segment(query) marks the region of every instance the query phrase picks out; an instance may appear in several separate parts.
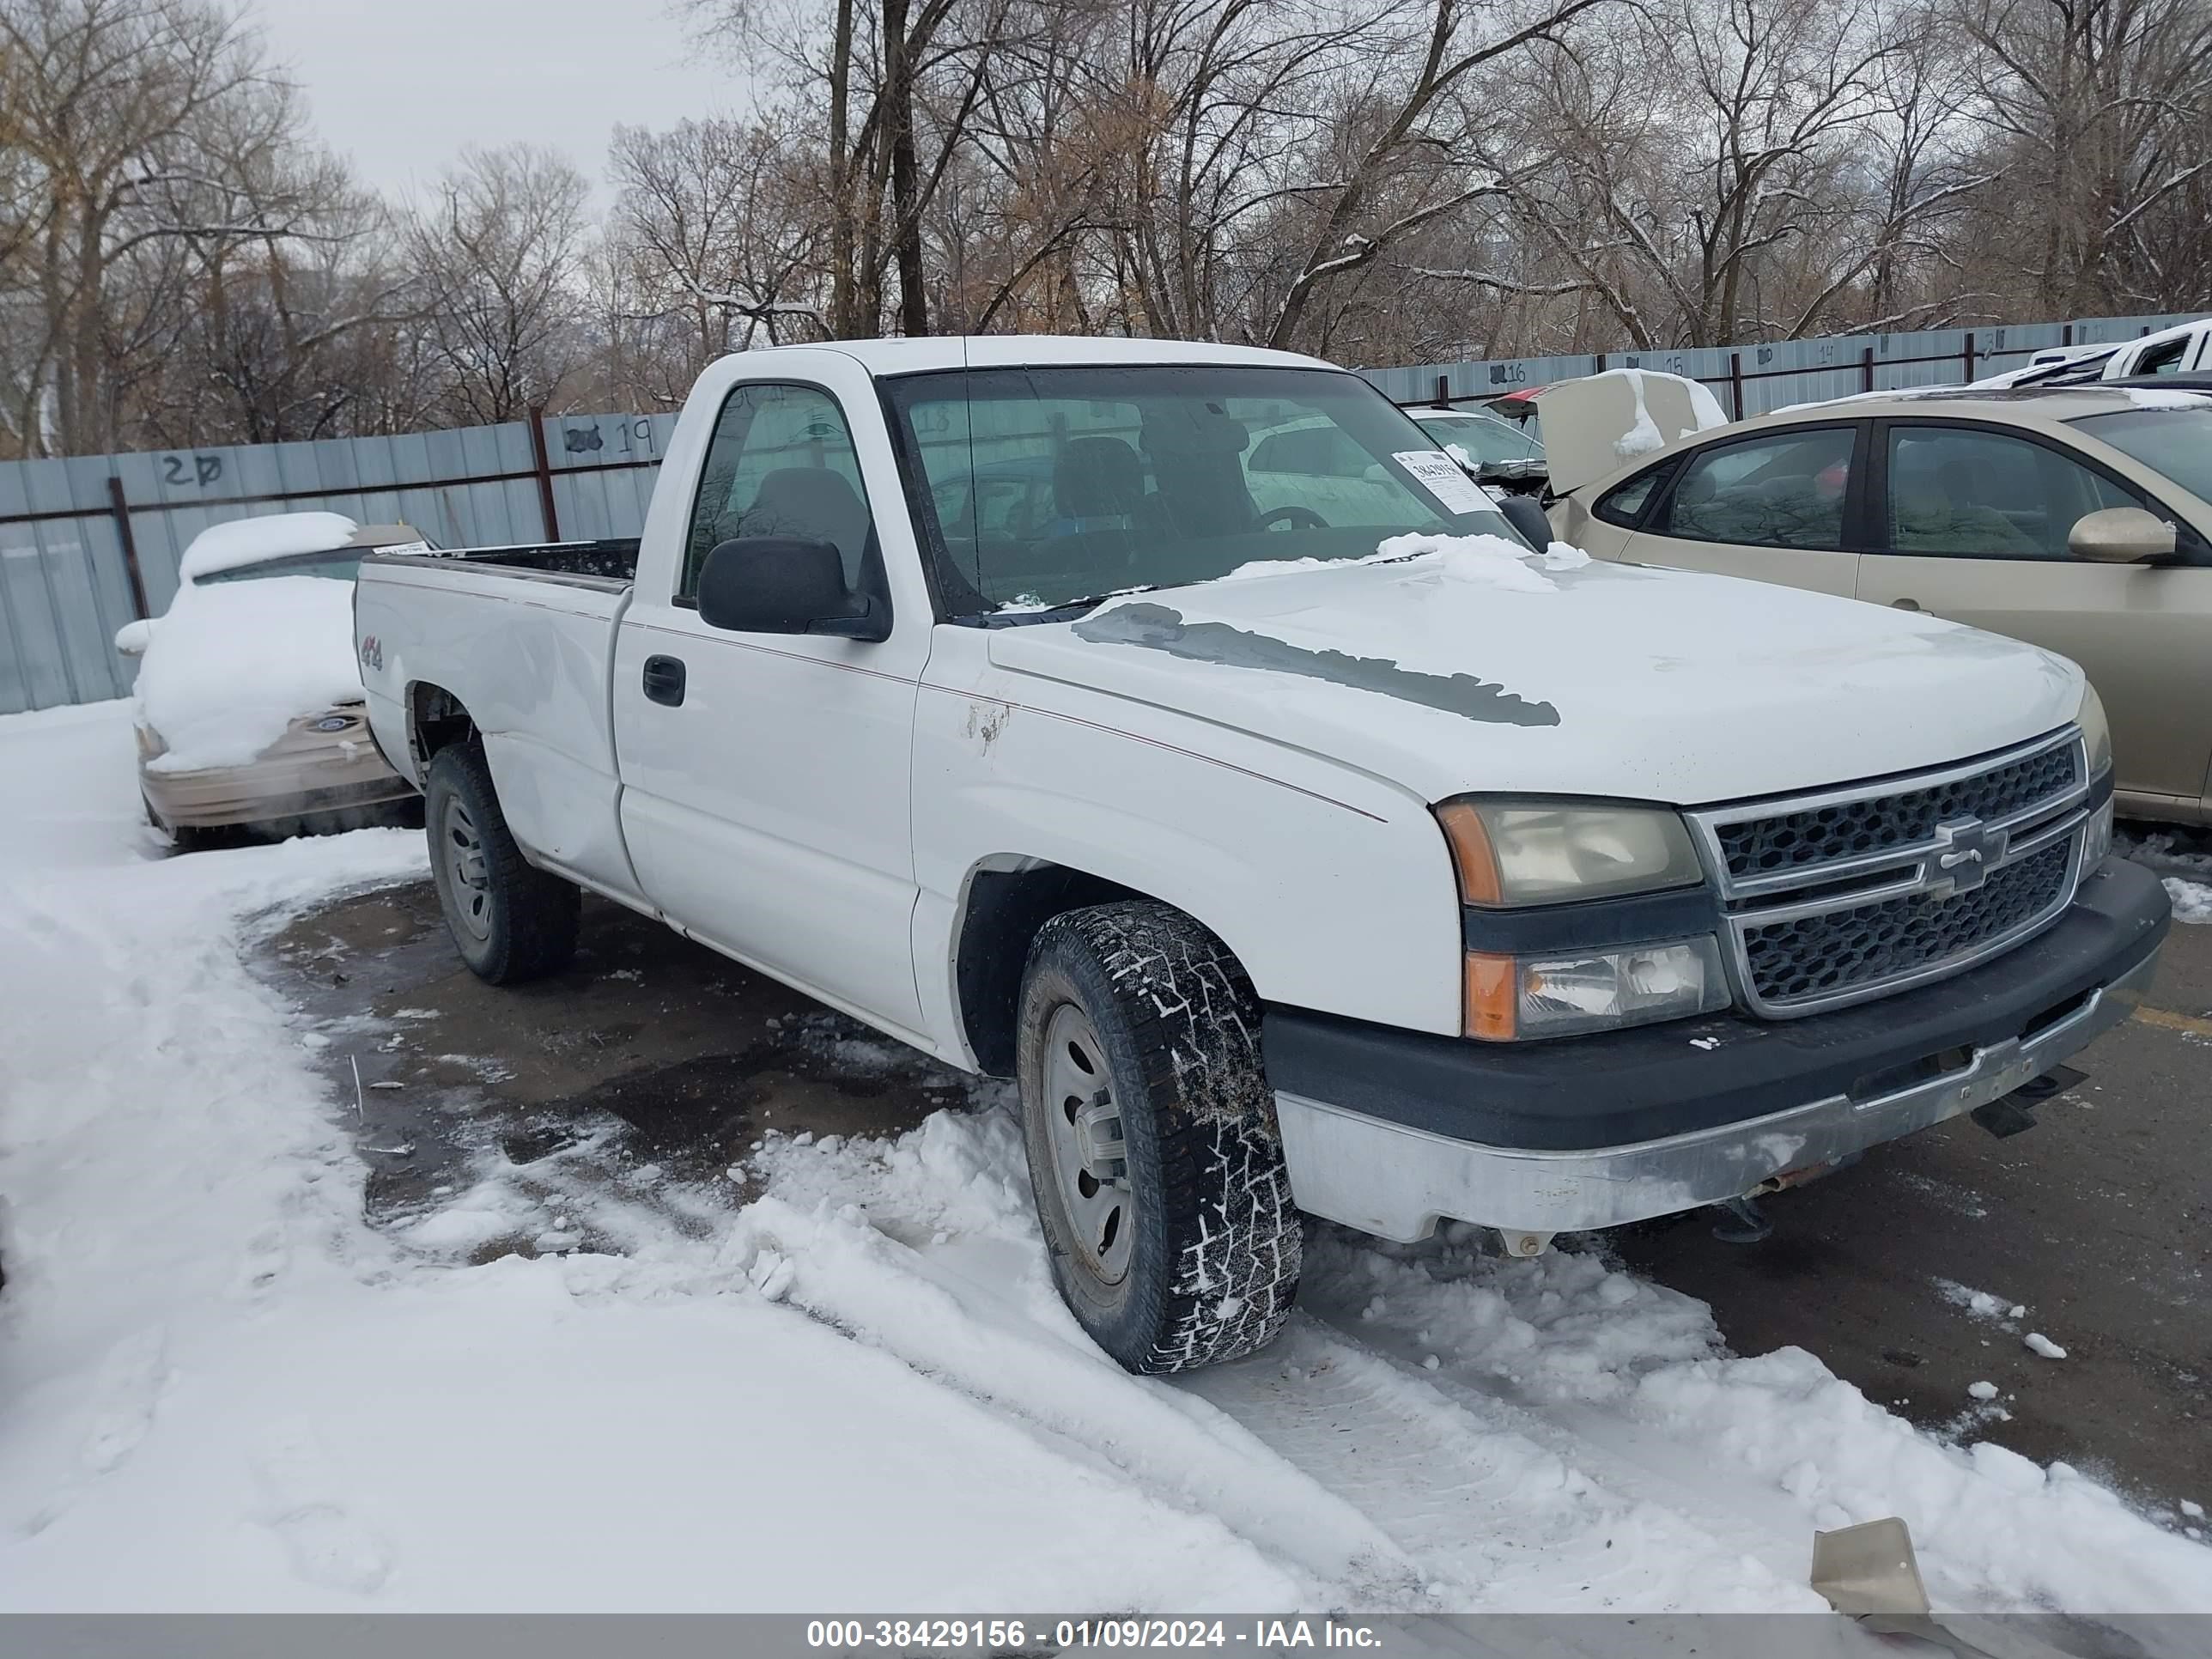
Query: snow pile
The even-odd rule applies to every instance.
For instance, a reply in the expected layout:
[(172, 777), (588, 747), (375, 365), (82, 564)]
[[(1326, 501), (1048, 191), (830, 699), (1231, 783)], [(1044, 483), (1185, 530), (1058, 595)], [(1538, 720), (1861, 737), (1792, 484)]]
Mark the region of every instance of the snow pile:
[(168, 611), (154, 626), (136, 686), (140, 723), (159, 733), (168, 750), (151, 763), (153, 769), (178, 771), (244, 764), (283, 736), (290, 720), (363, 696), (353, 646), (352, 584), (322, 577), (276, 576), (180, 589)]
[(1352, 558), (1327, 559), (1314, 557), (1247, 562), (1217, 580), (1235, 580), (1323, 569), (1338, 569), (1431, 556), (1441, 558), (1447, 578), (1532, 592), (1556, 592), (1556, 586), (1534, 574), (1534, 570), (1561, 571), (1579, 568), (1592, 562), (1591, 556), (1577, 547), (1555, 539), (1540, 554), (1510, 538), (1491, 534), (1460, 536), (1425, 532), (1409, 532), (1383, 539), (1373, 553)]
[[(1609, 1269), (1595, 1255), (1555, 1254), (1526, 1262), (1481, 1257), (1453, 1243), (1397, 1250), (1366, 1248), (1334, 1235), (1310, 1259), (1307, 1305), (1328, 1316), (1352, 1307), (1365, 1341), (1401, 1358), (1434, 1351), (1448, 1354), (1443, 1385), (1471, 1398), (1533, 1401), (1551, 1421), (1583, 1426), (1589, 1443), (1574, 1449), (1593, 1480), (1613, 1466), (1630, 1489), (1663, 1482), (1670, 1505), (1730, 1536), (1749, 1525), (1779, 1540), (1899, 1513), (1909, 1522), (1936, 1607), (1998, 1610), (2055, 1607), (2075, 1611), (2212, 1610), (2212, 1553), (2145, 1522), (2106, 1489), (2063, 1463), (2045, 1469), (1992, 1443), (1962, 1448), (1942, 1444), (1882, 1409), (1799, 1348), (1747, 1359), (1727, 1356), (1703, 1304)], [(1785, 1581), (1802, 1582), (1802, 1547), (1793, 1565), (1782, 1550), (1759, 1552)]]
[(2123, 824), (2115, 834), (2115, 851), (2160, 875), (2172, 906), (2175, 921), (2185, 923), (2212, 923), (2212, 854), (2198, 849), (2204, 845), (2201, 834), (2166, 829), (2142, 834)]
[(194, 538), (179, 561), (179, 579), (188, 585), (204, 575), (289, 556), (329, 551), (346, 544), (356, 533), (360, 526), (349, 517), (329, 512), (304, 512), (243, 518), (214, 525)]
[(1540, 572), (1573, 569), (1589, 562), (1589, 556), (1565, 543), (1553, 542), (1543, 553), (1534, 553), (1522, 544), (1500, 536), (1484, 534), (1461, 536), (1413, 532), (1387, 538), (1378, 545), (1376, 559), (1404, 559), (1428, 556), (1439, 560), (1445, 579), (1522, 592), (1551, 592), (1558, 586)]
[(2212, 885), (2171, 876), (2162, 878), (2172, 904), (2176, 921), (2198, 924), (2212, 922)]

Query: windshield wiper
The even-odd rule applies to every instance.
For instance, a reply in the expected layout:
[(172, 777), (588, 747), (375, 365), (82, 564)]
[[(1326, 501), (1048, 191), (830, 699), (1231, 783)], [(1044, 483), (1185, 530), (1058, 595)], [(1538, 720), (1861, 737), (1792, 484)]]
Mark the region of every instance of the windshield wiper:
[(1162, 584), (1144, 584), (1059, 603), (1042, 609), (1014, 611), (996, 611), (960, 620), (985, 628), (1005, 628), (1076, 619), (1109, 600), (1157, 590)]

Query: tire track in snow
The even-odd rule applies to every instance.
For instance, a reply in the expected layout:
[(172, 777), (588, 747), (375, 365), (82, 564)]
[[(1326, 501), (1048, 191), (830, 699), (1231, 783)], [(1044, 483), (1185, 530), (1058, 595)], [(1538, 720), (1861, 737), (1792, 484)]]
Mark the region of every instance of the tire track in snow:
[(1265, 1356), (1181, 1378), (1182, 1386), (1218, 1407), (1315, 1481), (1358, 1509), (1423, 1568), (1448, 1606), (1485, 1611), (1546, 1611), (1563, 1607), (1801, 1607), (1810, 1593), (1796, 1591), (1735, 1547), (1668, 1504), (1621, 1495), (1590, 1478), (1572, 1446), (1554, 1449), (1518, 1409), (1448, 1396), (1423, 1370), (1406, 1368), (1304, 1313)]
[(1316, 1604), (1425, 1610), (1435, 1607), (1415, 1564), (1361, 1510), (1322, 1486), (1214, 1409), (1165, 1381), (1130, 1376), (1079, 1340), (1042, 1279), (1041, 1261), (1026, 1276), (989, 1283), (937, 1255), (959, 1254), (957, 1242), (918, 1250), (901, 1243), (850, 1206), (845, 1213), (804, 1212), (772, 1196), (757, 1201), (741, 1218), (732, 1247), (741, 1256), (774, 1249), (793, 1268), (781, 1297), (852, 1336), (891, 1352), (916, 1370), (1008, 1413), (1052, 1449), (1111, 1474), (1153, 1501), (1182, 1513), (1212, 1518), (1290, 1576), (1311, 1585)]

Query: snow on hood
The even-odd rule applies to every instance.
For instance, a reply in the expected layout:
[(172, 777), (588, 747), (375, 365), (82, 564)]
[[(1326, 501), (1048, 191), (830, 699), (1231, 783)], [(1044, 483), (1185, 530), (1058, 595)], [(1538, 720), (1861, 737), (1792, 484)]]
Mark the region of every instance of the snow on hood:
[(200, 587), (186, 584), (154, 629), (138, 673), (136, 695), (138, 722), (160, 736), (168, 751), (150, 763), (155, 769), (182, 771), (247, 763), (283, 735), (291, 720), (363, 696), (352, 634), (352, 583), (323, 577), (273, 576)]
[(1079, 622), (1006, 629), (992, 635), (990, 659), (999, 667), (1177, 710), (1385, 776), (1428, 801), (1504, 781), (1527, 793), (1598, 793), (1689, 805), (1810, 787), (1949, 762), (2039, 735), (2075, 718), (2082, 678), (2072, 664), (2039, 648), (1925, 617), (1735, 578), (1572, 560), (1570, 550), (1510, 560), (1465, 550), (1388, 562), (1358, 562), (1152, 592), (1103, 606)]
[(194, 538), (179, 561), (179, 580), (189, 583), (206, 574), (286, 556), (331, 550), (349, 544), (360, 528), (354, 520), (341, 514), (325, 512), (306, 512), (243, 518), (214, 525)]

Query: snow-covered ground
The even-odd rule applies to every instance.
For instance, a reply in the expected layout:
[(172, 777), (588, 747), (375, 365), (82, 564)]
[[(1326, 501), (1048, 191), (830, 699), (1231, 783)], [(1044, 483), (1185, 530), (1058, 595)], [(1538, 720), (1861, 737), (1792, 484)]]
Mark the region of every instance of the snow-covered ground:
[(2205, 842), (2202, 832), (2158, 830), (2145, 832), (2122, 830), (2115, 838), (2120, 852), (2160, 873), (2173, 907), (2175, 921), (2196, 924), (2212, 923), (2212, 854), (2201, 850)]
[[(1299, 1314), (1275, 1351), (1176, 1382), (1127, 1378), (1089, 1348), (1053, 1297), (1026, 1199), (1018, 1139), (990, 1086), (896, 1142), (774, 1140), (733, 1184), (636, 1196), (580, 1182), (568, 1210), (489, 1154), (474, 1186), (419, 1221), (370, 1228), (345, 1115), (311, 1061), (320, 1042), (243, 962), (276, 920), (338, 890), (419, 873), (420, 836), (393, 830), (163, 859), (138, 823), (127, 710), (120, 704), (0, 720), (0, 769), (30, 785), (0, 817), (0, 1177), (8, 1286), (0, 1298), (0, 1608), (1041, 1610), (1818, 1610), (1805, 1578), (1813, 1530), (1897, 1512), (1910, 1521), (1939, 1608), (2212, 1612), (2212, 1549), (2141, 1516), (2092, 1480), (1995, 1447), (1942, 1444), (1869, 1401), (1803, 1352), (1729, 1358), (1704, 1305), (1576, 1254), (1500, 1262), (1458, 1237), (1401, 1250), (1329, 1232), (1317, 1241)], [(469, 1265), (475, 1244), (527, 1228), (548, 1254)], [(565, 1231), (618, 1242), (622, 1254), (559, 1253)]]

